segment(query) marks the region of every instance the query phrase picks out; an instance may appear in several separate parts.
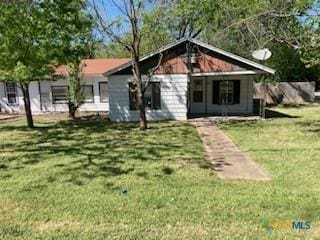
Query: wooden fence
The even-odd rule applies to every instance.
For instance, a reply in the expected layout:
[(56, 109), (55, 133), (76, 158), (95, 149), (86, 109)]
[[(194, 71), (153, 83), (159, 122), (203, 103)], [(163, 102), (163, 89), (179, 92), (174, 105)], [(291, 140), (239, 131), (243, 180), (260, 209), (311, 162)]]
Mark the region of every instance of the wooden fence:
[(271, 105), (276, 104), (282, 103), (287, 104), (294, 104), (306, 102), (314, 102), (315, 98), (315, 82), (281, 82), (277, 83), (254, 83), (254, 98), (259, 99), (265, 99), (266, 103)]

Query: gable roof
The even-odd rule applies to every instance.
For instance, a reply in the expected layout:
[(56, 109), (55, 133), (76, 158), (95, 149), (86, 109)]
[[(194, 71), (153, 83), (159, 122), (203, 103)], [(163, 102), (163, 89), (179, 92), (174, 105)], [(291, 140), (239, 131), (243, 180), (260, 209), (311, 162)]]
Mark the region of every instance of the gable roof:
[[(195, 39), (191, 38), (183, 38), (173, 43), (169, 44), (146, 56), (140, 59), (140, 62), (143, 62), (154, 57), (159, 54), (169, 50), (181, 44), (183, 44), (189, 42), (202, 47), (203, 48), (225, 57), (231, 60), (236, 61), (243, 64), (255, 69), (262, 73), (274, 74), (276, 71), (273, 69), (245, 58), (242, 57), (223, 50), (212, 46)], [(131, 61), (130, 61), (119, 66), (104, 73), (105, 76), (109, 76), (115, 74), (128, 68), (132, 65)]]
[[(83, 65), (81, 73), (83, 75), (101, 75), (110, 70), (118, 67), (130, 61), (130, 59), (124, 58), (112, 58), (108, 59), (83, 59), (81, 62)], [(64, 76), (68, 75), (68, 68), (65, 64), (56, 68), (55, 72), (60, 75), (64, 75)]]

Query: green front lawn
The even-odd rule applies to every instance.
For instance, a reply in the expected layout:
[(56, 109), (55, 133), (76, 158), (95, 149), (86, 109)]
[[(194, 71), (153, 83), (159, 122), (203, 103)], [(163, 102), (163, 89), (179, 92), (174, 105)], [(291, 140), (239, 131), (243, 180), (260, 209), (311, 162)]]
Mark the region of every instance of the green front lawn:
[[(112, 124), (102, 119), (93, 118), (83, 119), (75, 123), (41, 118), (37, 120), (37, 130), (27, 130), (23, 120), (5, 123), (0, 123), (0, 239), (259, 239), (320, 239), (320, 227), (319, 222), (320, 210), (320, 105), (306, 107), (284, 108), (278, 109), (296, 118), (277, 118), (251, 123), (224, 124), (220, 127), (271, 174), (273, 180), (269, 182), (239, 181), (227, 181), (218, 179), (205, 160), (201, 142), (194, 128), (186, 123), (168, 122), (150, 124), (151, 129), (146, 132), (139, 131), (136, 124)], [(271, 234), (261, 226), (264, 219), (276, 221), (295, 220), (302, 219), (311, 221), (311, 230), (303, 231), (275, 229)]]

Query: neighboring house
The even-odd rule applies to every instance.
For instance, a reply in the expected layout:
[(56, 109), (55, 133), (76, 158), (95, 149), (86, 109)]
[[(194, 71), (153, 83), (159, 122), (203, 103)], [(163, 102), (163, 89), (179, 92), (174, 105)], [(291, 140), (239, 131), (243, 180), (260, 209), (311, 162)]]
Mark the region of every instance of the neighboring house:
[[(85, 103), (78, 109), (81, 111), (107, 112), (109, 109), (108, 82), (107, 78), (103, 74), (103, 73), (129, 61), (128, 59), (87, 59), (82, 61), (82, 69), (81, 76), (83, 93), (85, 97)], [(52, 81), (35, 81), (30, 83), (30, 92), (31, 108), (33, 113), (50, 112), (64, 112), (68, 111), (67, 97), (68, 85), (67, 79)], [(10, 113), (22, 113), (24, 110), (23, 96), (21, 90), (14, 82), (0, 82), (0, 111)], [(67, 68), (63, 66), (56, 69), (57, 74), (67, 75)]]
[[(185, 120), (190, 116), (198, 114), (223, 115), (252, 115), (253, 111), (253, 88), (254, 78), (260, 74), (275, 74), (274, 70), (262, 65), (214, 47), (196, 40), (187, 38), (164, 47), (154, 53), (141, 59), (140, 62), (144, 79), (149, 82), (148, 87), (145, 93), (146, 112), (148, 120), (163, 120), (168, 119)], [(112, 121), (137, 121), (139, 118), (139, 113), (136, 109), (135, 102), (135, 94), (128, 89), (133, 80), (132, 69), (132, 64), (129, 62), (109, 71), (104, 74), (108, 79), (109, 100), (110, 108), (109, 114)], [(150, 80), (146, 77), (151, 70), (155, 70), (155, 73)]]

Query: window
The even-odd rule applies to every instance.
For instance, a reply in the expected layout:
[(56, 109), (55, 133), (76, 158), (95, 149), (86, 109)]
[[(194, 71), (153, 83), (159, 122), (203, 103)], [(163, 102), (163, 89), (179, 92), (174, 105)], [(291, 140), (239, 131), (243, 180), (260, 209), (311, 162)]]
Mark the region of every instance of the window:
[(65, 103), (69, 102), (68, 101), (68, 87), (66, 86), (52, 86), (52, 99), (54, 104)]
[(212, 83), (212, 88), (213, 86), (212, 93), (212, 103), (215, 104), (225, 105), (240, 104), (240, 84), (240, 80), (219, 81), (214, 80)]
[(231, 81), (221, 81), (220, 84), (220, 96), (219, 94), (220, 103), (223, 104), (229, 105), (233, 104), (233, 99), (234, 87), (234, 83)]
[[(158, 82), (153, 82), (149, 83), (146, 90), (145, 89), (144, 98), (144, 103), (146, 108), (149, 109), (156, 110), (161, 109), (161, 100), (160, 91), (161, 93), (160, 87), (160, 83)], [(133, 83), (129, 83), (129, 98), (130, 110), (137, 110), (137, 103), (136, 92), (135, 92), (131, 90), (135, 88), (134, 87)]]
[(17, 104), (17, 91), (16, 84), (12, 82), (7, 82), (5, 83), (6, 91), (7, 101), (8, 105), (13, 105)]
[(203, 84), (202, 80), (194, 80), (193, 83), (193, 102), (196, 103), (202, 103), (203, 101)]
[(93, 85), (82, 85), (81, 88), (84, 99), (84, 102), (87, 103), (93, 103), (94, 101), (93, 89)]
[(108, 93), (107, 82), (99, 82), (99, 86), (100, 98), (100, 102), (103, 103), (107, 103), (109, 100)]

